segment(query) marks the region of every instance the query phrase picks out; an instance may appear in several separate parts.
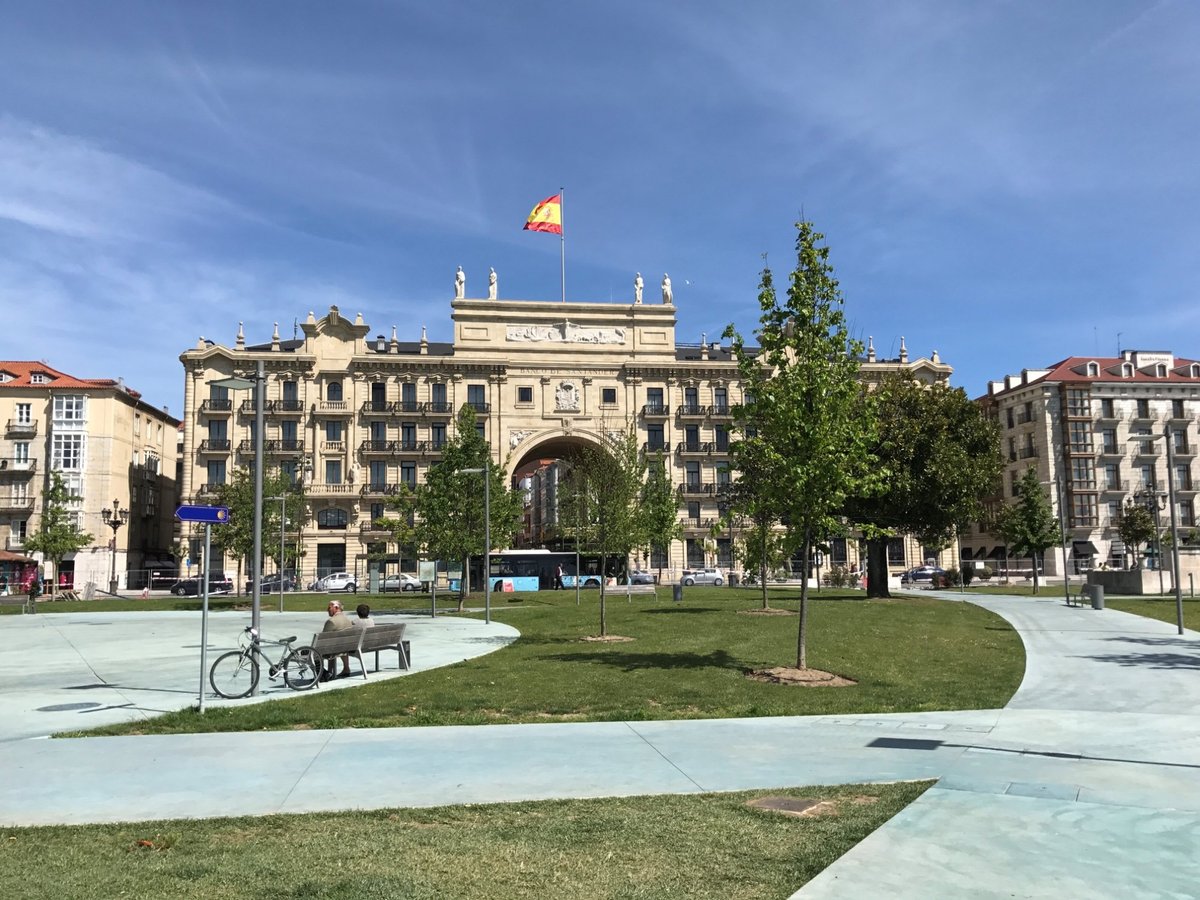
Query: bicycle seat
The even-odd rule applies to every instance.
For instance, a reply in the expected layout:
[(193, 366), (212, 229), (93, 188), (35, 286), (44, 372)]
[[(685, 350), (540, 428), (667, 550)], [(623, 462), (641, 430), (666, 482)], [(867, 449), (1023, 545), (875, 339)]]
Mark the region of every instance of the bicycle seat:
[(296, 636), (292, 636), (286, 638), (280, 639), (279, 643), (284, 644), (289, 644), (297, 640)]

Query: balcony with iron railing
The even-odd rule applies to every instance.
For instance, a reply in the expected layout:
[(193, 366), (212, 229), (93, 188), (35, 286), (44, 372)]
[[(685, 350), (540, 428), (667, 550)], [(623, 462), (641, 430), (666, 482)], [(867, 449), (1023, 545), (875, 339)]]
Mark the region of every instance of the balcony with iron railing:
[(431, 415), (440, 416), (448, 416), (454, 414), (453, 405), (447, 401), (431, 401), (423, 405), (421, 412)]
[(364, 402), (360, 408), (360, 413), (366, 416), (377, 415), (385, 415), (390, 414), (393, 410), (394, 404), (386, 400), (369, 400)]
[(1035, 412), (1026, 412), (1022, 411), (1017, 414), (1015, 420), (1017, 425), (1029, 424), (1035, 421), (1037, 417)]
[(382, 497), (393, 496), (403, 492), (405, 486), (401, 484), (391, 484), (384, 482), (374, 482), (363, 485), (359, 492), (362, 497)]
[(197, 452), (202, 454), (209, 453), (226, 453), (230, 452), (232, 444), (229, 439), (205, 439), (200, 442)]
[(711, 442), (689, 441), (677, 442), (675, 449), (677, 453), (681, 455), (710, 455), (713, 451), (715, 445)]
[(1143, 422), (1153, 422), (1159, 420), (1159, 415), (1152, 410), (1137, 411), (1135, 410), (1130, 417), (1132, 421)]
[(1126, 420), (1126, 415), (1124, 411), (1115, 409), (1106, 414), (1102, 409), (1095, 417), (1096, 422), (1119, 422)]
[[(1037, 451), (1036, 447), (1030, 446), (1019, 449), (1019, 458), (1023, 460), (1035, 458), (1037, 457)], [(1084, 452), (1074, 450), (1071, 452)]]
[(305, 443), (302, 439), (268, 439), (264, 445), (264, 452), (268, 454), (294, 454), (303, 452)]
[(703, 405), (686, 403), (676, 408), (676, 413), (679, 418), (704, 418), (708, 413), (708, 407)]
[(267, 413), (274, 415), (302, 415), (304, 411), (303, 401), (293, 398), (291, 399), (277, 399), (269, 401), (267, 405)]
[(27, 438), (36, 436), (38, 429), (38, 424), (36, 420), (22, 421), (14, 419), (9, 419), (6, 425), (5, 433), (14, 437)]
[(29, 512), (33, 510), (34, 506), (34, 496), (26, 494), (24, 495), (0, 495), (0, 510)]
[(1101, 487), (1101, 491), (1105, 493), (1128, 493), (1131, 489), (1131, 483), (1125, 480), (1111, 480), (1105, 482)]
[(393, 533), (389, 528), (379, 525), (374, 522), (368, 522), (360, 524), (359, 531), (361, 536), (389, 536)]
[(664, 419), (670, 417), (670, 407), (666, 405), (654, 404), (645, 404), (642, 408), (641, 413), (644, 418), (659, 418)]
[(714, 417), (732, 417), (733, 413), (732, 407), (727, 404), (717, 404), (710, 407), (710, 415)]
[(671, 442), (666, 441), (647, 441), (643, 443), (642, 448), (644, 452), (655, 452), (670, 453), (672, 448)]
[(31, 457), (27, 458), (7, 457), (5, 458), (0, 458), (0, 475), (4, 475), (11, 474), (20, 476), (33, 474), (37, 468), (37, 459)]
[(463, 408), (472, 408), (477, 415), (482, 415), (490, 413), (490, 403), (482, 401), (469, 401), (463, 404)]
[(690, 482), (678, 486), (678, 493), (685, 495), (710, 495), (716, 493), (716, 485), (712, 483), (694, 482)]
[(222, 399), (214, 399), (210, 398), (202, 401), (199, 411), (201, 414), (210, 415), (231, 414), (233, 407), (233, 400), (228, 398)]
[(702, 530), (707, 531), (712, 529), (716, 524), (717, 520), (714, 518), (704, 518), (682, 517), (679, 523), (685, 530)]
[(1176, 458), (1187, 457), (1191, 457), (1196, 455), (1195, 445), (1188, 443), (1178, 444), (1172, 447), (1172, 455)]
[(1100, 450), (1097, 452), (1101, 456), (1118, 456), (1122, 457), (1125, 455), (1124, 448), (1114, 444), (1106, 444), (1101, 446)]

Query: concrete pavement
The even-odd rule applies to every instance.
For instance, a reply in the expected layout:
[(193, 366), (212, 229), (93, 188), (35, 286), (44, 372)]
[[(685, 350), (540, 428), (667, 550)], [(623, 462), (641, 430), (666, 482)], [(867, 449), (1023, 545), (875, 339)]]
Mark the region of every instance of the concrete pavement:
[[(1118, 611), (1066, 608), (1060, 598), (985, 597), (970, 598), (1013, 622), (1026, 644), (1028, 662), (1023, 684), (1006, 709), (944, 713), (726, 720), (284, 732), (105, 738), (65, 741), (10, 741), (0, 792), (0, 824), (66, 823), (535, 799), (716, 791), (908, 779), (940, 779), (934, 788), (807, 885), (800, 897), (1063, 897), (1196, 897), (1200, 873), (1200, 635)], [(350, 778), (349, 770), (372, 772), (371, 779)]]

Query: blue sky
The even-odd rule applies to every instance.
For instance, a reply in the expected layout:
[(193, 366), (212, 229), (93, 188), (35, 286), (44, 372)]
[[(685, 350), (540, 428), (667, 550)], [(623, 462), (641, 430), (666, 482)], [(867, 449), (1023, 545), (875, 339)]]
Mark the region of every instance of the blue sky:
[(1114, 355), (1119, 345), (1199, 357), (1200, 5), (1190, 2), (931, 2), (882, 0), (761, 2), (344, 2), (16, 2), (6, 3), (0, 51), (0, 298), (5, 321), (0, 358), (40, 358), (77, 376), (123, 378), (152, 402), (181, 411), (184, 375), (177, 356), (201, 335), (231, 346), (240, 320), (250, 342), (269, 340), (274, 321), (285, 338), (309, 310), (363, 314), (375, 333), (449, 340), (453, 271), (464, 265), (470, 295), (482, 295), (489, 265), (499, 272), (501, 298), (554, 300), (559, 294), (558, 239), (520, 230), (534, 203), (566, 186), (568, 300), (629, 300), (635, 270), (643, 273), (651, 299), (664, 272), (673, 280), (681, 342), (717, 337), (728, 322), (752, 329), (763, 253), (780, 278), (794, 263), (792, 224), (802, 213), (826, 234), (854, 333), (891, 357), (903, 335), (913, 356), (938, 351), (973, 397), (993, 378), (1074, 355)]

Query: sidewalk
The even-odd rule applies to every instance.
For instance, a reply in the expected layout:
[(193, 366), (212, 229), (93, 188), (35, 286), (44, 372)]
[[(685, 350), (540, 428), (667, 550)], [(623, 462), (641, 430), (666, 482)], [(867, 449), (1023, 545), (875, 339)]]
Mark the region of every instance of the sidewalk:
[[(189, 735), (10, 742), (0, 797), (0, 824), (71, 823), (582, 797), (733, 790), (907, 779), (940, 779), (937, 786), (807, 885), (800, 897), (1064, 897), (1194, 896), (1200, 873), (1200, 635), (1177, 636), (1167, 624), (1110, 610), (1067, 609), (1059, 599), (971, 596), (1013, 623), (1027, 644), (1025, 681), (1006, 709), (943, 713), (661, 722), (565, 724)], [(343, 776), (350, 765), (378, 776), (358, 781)]]

